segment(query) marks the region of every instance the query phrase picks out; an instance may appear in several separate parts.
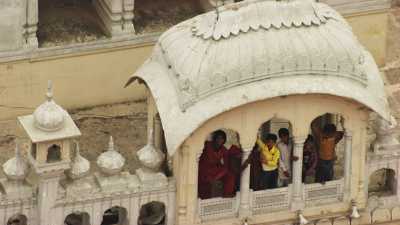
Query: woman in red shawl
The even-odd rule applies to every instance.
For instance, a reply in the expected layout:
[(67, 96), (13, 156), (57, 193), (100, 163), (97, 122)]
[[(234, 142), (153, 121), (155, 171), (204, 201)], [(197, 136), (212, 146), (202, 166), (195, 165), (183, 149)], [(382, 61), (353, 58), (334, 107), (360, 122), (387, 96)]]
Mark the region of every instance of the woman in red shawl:
[(211, 198), (217, 196), (212, 196), (211, 190), (214, 182), (218, 181), (222, 181), (223, 185), (223, 197), (234, 197), (236, 190), (236, 178), (239, 176), (232, 171), (230, 167), (232, 159), (232, 156), (240, 156), (240, 150), (237, 146), (232, 146), (230, 150), (227, 150), (224, 145), (226, 141), (226, 136), (225, 132), (221, 130), (216, 130), (212, 135), (212, 141), (206, 141), (199, 163), (198, 189), (200, 198), (203, 199)]

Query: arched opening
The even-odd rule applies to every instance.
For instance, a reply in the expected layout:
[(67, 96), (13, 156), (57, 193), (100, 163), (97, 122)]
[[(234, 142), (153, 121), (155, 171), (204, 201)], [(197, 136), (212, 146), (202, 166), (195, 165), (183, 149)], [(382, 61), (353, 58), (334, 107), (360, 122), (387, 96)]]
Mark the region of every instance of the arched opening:
[(245, 162), (245, 166), (250, 163), (250, 188), (255, 191), (288, 186), (292, 179), (293, 150), (293, 146), (291, 138), (292, 134), (292, 127), (289, 120), (277, 118), (272, 118), (272, 119), (262, 124), (259, 129), (257, 136), (257, 140), (249, 157)]
[(201, 13), (201, 10), (198, 3), (198, 0), (167, 0), (169, 1), (161, 0), (135, 0), (135, 6), (134, 11), (135, 17), (134, 19), (135, 29), (137, 33), (148, 33), (159, 32), (165, 30), (174, 25), (185, 20), (193, 17)]
[(328, 181), (341, 179), (344, 175), (345, 150), (344, 135), (344, 120), (342, 116), (338, 114), (326, 113), (326, 114), (319, 116), (312, 121), (311, 126), (310, 133), (304, 145), (303, 154), (303, 182), (310, 183), (318, 182), (323, 184)]
[(7, 224), (8, 225), (27, 225), (27, 217), (25, 215), (21, 214), (16, 214), (12, 216), (8, 219)]
[(155, 201), (153, 201), (146, 204), (141, 207), (139, 216), (138, 221), (138, 225), (165, 225), (166, 223), (166, 212), (164, 203)]
[(380, 197), (384, 196), (388, 196), (396, 194), (397, 184), (396, 175), (394, 170), (385, 168), (384, 169), (380, 169), (371, 174), (369, 178), (368, 190), (369, 196), (376, 196)]
[(88, 213), (84, 212), (75, 212), (70, 214), (65, 218), (64, 223), (64, 225), (90, 225), (90, 217)]
[(46, 161), (47, 163), (51, 163), (61, 161), (61, 150), (60, 146), (53, 144), (53, 145), (49, 147), (47, 153), (47, 157)]
[(92, 0), (38, 0), (39, 14), (39, 19), (37, 36), (38, 36), (39, 47), (48, 47), (65, 45), (70, 44), (87, 42), (97, 40), (105, 37), (105, 35), (101, 28), (100, 19), (93, 6)]
[(229, 129), (220, 129), (211, 133), (205, 142), (202, 154), (201, 154), (199, 162), (198, 185), (198, 194), (199, 198), (204, 199), (219, 197), (224, 197), (229, 198), (235, 196), (240, 187), (241, 159), (241, 147), (239, 141), (239, 136), (237, 132)]
[(101, 223), (101, 225), (127, 225), (129, 224), (127, 218), (127, 210), (124, 208), (119, 206), (115, 206), (105, 211), (103, 215), (103, 219)]
[(31, 154), (34, 160), (35, 158), (36, 160), (37, 150), (37, 144), (36, 143), (32, 143), (31, 148)]

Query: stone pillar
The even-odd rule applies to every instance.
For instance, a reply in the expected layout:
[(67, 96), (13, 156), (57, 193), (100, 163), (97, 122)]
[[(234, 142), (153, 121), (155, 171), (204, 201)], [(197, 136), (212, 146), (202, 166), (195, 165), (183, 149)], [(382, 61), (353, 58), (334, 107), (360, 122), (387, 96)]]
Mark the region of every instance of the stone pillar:
[(351, 186), (352, 170), (351, 166), (352, 158), (352, 132), (347, 130), (346, 129), (344, 135), (345, 141), (345, 152), (344, 161), (345, 159), (344, 166), (344, 198), (345, 200), (349, 200), (351, 193)]
[(123, 0), (123, 28), (124, 32), (129, 33), (135, 33), (134, 24), (133, 25), (134, 13), (134, 0)]
[(187, 212), (187, 184), (189, 164), (189, 149), (187, 146), (183, 146), (180, 148), (179, 173), (179, 177), (177, 177), (178, 183), (179, 186), (177, 191), (178, 195), (178, 214), (180, 218), (178, 219), (181, 219), (186, 216)]
[(175, 223), (175, 213), (177, 208), (175, 203), (176, 201), (176, 193), (175, 182), (169, 182), (169, 189), (168, 198), (167, 221), (167, 225), (174, 225)]
[(162, 126), (160, 117), (158, 113), (154, 116), (153, 122), (154, 120), (154, 144), (157, 149), (162, 149), (162, 130)]
[(38, 0), (27, 0), (27, 11), (26, 31), (26, 44), (27, 48), (37, 48), (38, 46), (37, 31), (37, 26), (39, 18), (38, 11)]
[[(398, 200), (400, 201), (400, 162), (397, 166), (397, 170), (395, 176), (397, 186), (396, 189), (396, 195)], [(399, 212), (399, 216), (400, 218), (400, 214)]]
[(38, 199), (39, 223), (37, 224), (44, 225), (53, 225), (58, 223), (60, 221), (52, 221), (58, 219), (48, 215), (54, 215), (53, 208), (57, 199), (58, 189), (60, 176), (65, 171), (61, 170), (54, 173), (50, 173), (40, 174), (40, 178), (38, 190)]
[(303, 209), (305, 205), (303, 197), (303, 190), (302, 175), (303, 153), (303, 148), (305, 140), (305, 138), (300, 136), (298, 136), (293, 138), (294, 144), (293, 156), (294, 156), (298, 157), (298, 160), (293, 162), (293, 166), (292, 189), (292, 203), (291, 207), (292, 211), (295, 211)]
[(105, 32), (113, 38), (126, 35), (133, 34), (134, 32), (133, 17), (134, 19), (134, 0), (95, 0), (94, 3), (95, 8), (99, 16), (103, 23)]
[[(246, 170), (242, 171), (240, 183), (240, 200), (239, 215), (242, 219), (243, 218), (250, 216), (250, 165), (249, 165), (244, 169)], [(243, 150), (242, 161), (243, 164), (245, 160), (247, 160), (250, 154), (252, 149), (248, 148)]]

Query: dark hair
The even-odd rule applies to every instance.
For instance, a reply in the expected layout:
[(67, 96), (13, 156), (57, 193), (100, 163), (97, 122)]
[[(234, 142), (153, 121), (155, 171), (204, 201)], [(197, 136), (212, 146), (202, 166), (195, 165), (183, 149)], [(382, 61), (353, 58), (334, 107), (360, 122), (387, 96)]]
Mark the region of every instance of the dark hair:
[(277, 136), (275, 134), (269, 133), (268, 133), (265, 138), (265, 141), (271, 140), (275, 142), (277, 141)]
[(314, 137), (312, 135), (308, 135), (305, 141), (305, 143), (312, 142), (314, 142)]
[(323, 129), (323, 132), (326, 134), (330, 134), (337, 131), (335, 130), (337, 129), (335, 125), (331, 123), (329, 123), (325, 125)]
[(222, 137), (224, 140), (225, 143), (227, 139), (226, 133), (225, 132), (221, 130), (216, 130), (218, 131), (214, 131), (212, 134), (212, 141), (215, 142), (217, 138), (218, 137)]
[(286, 128), (280, 128), (278, 132), (278, 136), (280, 137), (285, 136), (289, 136), (289, 130)]

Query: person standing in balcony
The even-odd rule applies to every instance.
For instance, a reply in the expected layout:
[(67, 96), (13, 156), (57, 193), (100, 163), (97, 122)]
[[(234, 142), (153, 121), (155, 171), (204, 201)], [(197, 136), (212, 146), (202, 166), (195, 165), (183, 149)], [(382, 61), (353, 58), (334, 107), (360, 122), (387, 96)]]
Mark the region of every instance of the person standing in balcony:
[(290, 140), (289, 134), (289, 130), (286, 128), (281, 128), (278, 132), (279, 140), (276, 146), (280, 151), (279, 169), (278, 182), (278, 186), (281, 187), (286, 187), (291, 181), (291, 176), (292, 172), (291, 169), (292, 161), (296, 161), (298, 158), (293, 156), (292, 152), (293, 148), (292, 149), (293, 146)]
[[(230, 169), (229, 164), (227, 161), (229, 157), (232, 157), (233, 152), (229, 152), (224, 145), (226, 141), (227, 137), (225, 132), (221, 130), (216, 130), (218, 131), (213, 132), (211, 141), (206, 141), (205, 144), (202, 155), (200, 156), (199, 167), (198, 186), (199, 196), (201, 199), (205, 199), (220, 196), (213, 196), (213, 186), (217, 185), (217, 183), (222, 182), (223, 186), (223, 197), (232, 197), (235, 195), (236, 183), (236, 177), (234, 173)], [(234, 148), (237, 150), (238, 148)]]
[(312, 123), (311, 127), (316, 139), (319, 148), (318, 153), (318, 158), (319, 156), (316, 174), (316, 182), (320, 183), (325, 184), (326, 181), (331, 181), (334, 176), (334, 163), (337, 158), (335, 150), (337, 143), (343, 138), (344, 132), (338, 131), (335, 125), (330, 123), (326, 124), (321, 131), (320, 127), (316, 123)]
[(315, 145), (314, 138), (310, 135), (309, 134), (304, 144), (303, 151), (303, 158), (302, 177), (302, 181), (307, 183), (311, 182), (308, 180), (312, 179), (313, 180), (315, 176), (315, 172), (318, 160), (318, 156)]
[(280, 155), (280, 151), (276, 145), (277, 137), (275, 134), (268, 133), (263, 139), (263, 140), (259, 137), (257, 140), (257, 144), (260, 150), (260, 157), (262, 165), (262, 169), (260, 179), (260, 189), (268, 189), (277, 188), (278, 174), (278, 170)]

